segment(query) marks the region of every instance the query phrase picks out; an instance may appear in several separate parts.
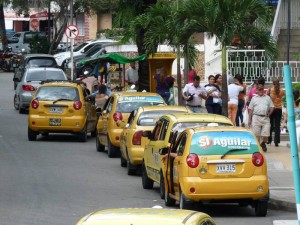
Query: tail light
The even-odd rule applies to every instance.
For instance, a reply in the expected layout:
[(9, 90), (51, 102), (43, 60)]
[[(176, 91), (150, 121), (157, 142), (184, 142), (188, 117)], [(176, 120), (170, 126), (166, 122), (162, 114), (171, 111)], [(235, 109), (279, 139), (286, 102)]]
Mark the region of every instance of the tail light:
[(74, 109), (76, 110), (80, 110), (82, 107), (82, 102), (80, 101), (75, 101), (73, 104)]
[(187, 164), (190, 168), (195, 168), (199, 165), (200, 159), (199, 161), (198, 155), (194, 154), (189, 154), (186, 160)]
[(264, 162), (264, 158), (262, 154), (258, 152), (257, 152), (253, 154), (252, 157), (252, 163), (257, 167), (258, 167), (262, 166)]
[(132, 139), (132, 144), (135, 145), (141, 145), (142, 133), (144, 132), (141, 130), (136, 132), (135, 132)]
[(33, 101), (32, 99), (31, 106), (33, 109), (37, 109), (39, 106), (39, 101), (35, 99)]
[(34, 87), (31, 85), (22, 85), (22, 89), (25, 91), (35, 91), (35, 87)]
[(116, 123), (118, 120), (122, 120), (123, 118), (122, 113), (120, 112), (115, 112), (113, 115), (113, 119)]

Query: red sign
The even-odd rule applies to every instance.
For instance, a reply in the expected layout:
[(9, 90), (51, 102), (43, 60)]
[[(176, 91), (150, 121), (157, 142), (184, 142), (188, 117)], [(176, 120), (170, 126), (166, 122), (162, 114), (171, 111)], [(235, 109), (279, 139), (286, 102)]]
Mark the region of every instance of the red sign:
[(30, 18), (35, 18), (48, 17), (48, 12), (47, 11), (44, 11), (37, 13), (30, 16)]
[(31, 29), (35, 31), (39, 29), (39, 20), (37, 19), (31, 19), (30, 24), (30, 26), (33, 28)]

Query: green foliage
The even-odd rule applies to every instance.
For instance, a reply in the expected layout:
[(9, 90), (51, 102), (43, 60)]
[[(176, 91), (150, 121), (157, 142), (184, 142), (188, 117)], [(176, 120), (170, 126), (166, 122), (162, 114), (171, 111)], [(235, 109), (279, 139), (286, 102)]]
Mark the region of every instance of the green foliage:
[(45, 37), (34, 36), (32, 40), (30, 41), (29, 45), (30, 49), (30, 53), (42, 53), (47, 54), (49, 50), (51, 44), (50, 43)]

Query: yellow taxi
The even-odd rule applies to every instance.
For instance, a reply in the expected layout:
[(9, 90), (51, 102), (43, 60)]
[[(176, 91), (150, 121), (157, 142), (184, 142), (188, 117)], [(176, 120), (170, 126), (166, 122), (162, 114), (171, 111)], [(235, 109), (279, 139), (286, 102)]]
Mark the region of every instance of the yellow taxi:
[(163, 99), (160, 95), (156, 93), (144, 92), (121, 92), (119, 93), (115, 93), (111, 95), (105, 104), (101, 113), (98, 120), (97, 127), (96, 149), (101, 152), (105, 150), (105, 146), (107, 146), (108, 157), (112, 158), (120, 154), (120, 135), (123, 129), (122, 127), (118, 126), (117, 121), (127, 121), (130, 113), (137, 108), (143, 106), (166, 105)]
[(210, 125), (233, 126), (233, 124), (227, 117), (219, 115), (214, 114), (200, 113), (174, 113), (162, 116), (157, 122), (152, 132), (148, 131), (143, 132), (143, 136), (148, 137), (149, 141), (145, 147), (143, 160), (142, 165), (142, 184), (144, 189), (152, 189), (154, 181), (160, 185), (160, 195), (163, 200), (165, 192), (163, 191), (162, 160), (163, 155), (160, 153), (161, 149), (166, 148), (170, 145), (170, 141), (173, 137), (173, 130), (181, 131), (188, 127), (195, 127), (193, 126), (204, 127)]
[(127, 123), (124, 124), (125, 126), (120, 136), (121, 165), (123, 167), (127, 167), (127, 171), (128, 175), (132, 175), (136, 174), (136, 170), (142, 164), (144, 149), (147, 141), (149, 140), (145, 137), (142, 136), (143, 131), (149, 131), (153, 130), (156, 122), (162, 115), (170, 113), (176, 113), (180, 112), (185, 113), (192, 113), (192, 111), (186, 107), (180, 106), (169, 106), (161, 105), (159, 106), (142, 106), (131, 112)]
[(72, 133), (78, 135), (80, 141), (84, 142), (87, 141), (87, 134), (90, 132), (92, 136), (96, 136), (96, 122), (97, 124), (96, 107), (90, 100), (85, 100), (86, 90), (82, 83), (69, 81), (53, 81), (47, 83), (47, 82), (39, 86), (32, 99), (29, 107), (28, 126), (28, 137), (29, 141), (36, 141), (38, 133), (46, 136), (50, 133)]
[(126, 225), (132, 224), (141, 225), (139, 224), (148, 225), (154, 225), (152, 224), (161, 225), (215, 225), (214, 220), (208, 215), (204, 213), (190, 210), (169, 209), (149, 208), (118, 208), (116, 209), (108, 209), (90, 213), (82, 218), (77, 222), (77, 225), (113, 225), (111, 224)]
[[(267, 212), (269, 196), (269, 186), (267, 172), (267, 163), (263, 152), (254, 134), (245, 128), (233, 127), (201, 127), (199, 128), (191, 128), (185, 129), (171, 145), (164, 161), (163, 169), (165, 196), (165, 204), (169, 206), (175, 204), (175, 201), (179, 201), (179, 205), (181, 209), (185, 209), (189, 208), (189, 204), (195, 202), (226, 202), (238, 203), (243, 206), (250, 205), (255, 209), (254, 211), (256, 216), (266, 216)], [(165, 149), (160, 152), (164, 153)]]

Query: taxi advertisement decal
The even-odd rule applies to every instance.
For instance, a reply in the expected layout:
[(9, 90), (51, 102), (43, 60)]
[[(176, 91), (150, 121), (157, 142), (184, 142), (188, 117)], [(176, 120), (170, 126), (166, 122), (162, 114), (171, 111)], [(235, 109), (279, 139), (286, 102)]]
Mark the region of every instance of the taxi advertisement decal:
[[(207, 155), (222, 154), (231, 149), (244, 149), (250, 152), (248, 154), (259, 151), (255, 138), (251, 133), (245, 132), (208, 132), (206, 133), (197, 133), (193, 136), (190, 151), (190, 153), (194, 153), (203, 155)], [(232, 154), (239, 154), (242, 152), (236, 152)]]
[(123, 96), (118, 99), (118, 103), (123, 102), (133, 102), (131, 101), (138, 102), (154, 102), (163, 103), (161, 97), (157, 96)]

